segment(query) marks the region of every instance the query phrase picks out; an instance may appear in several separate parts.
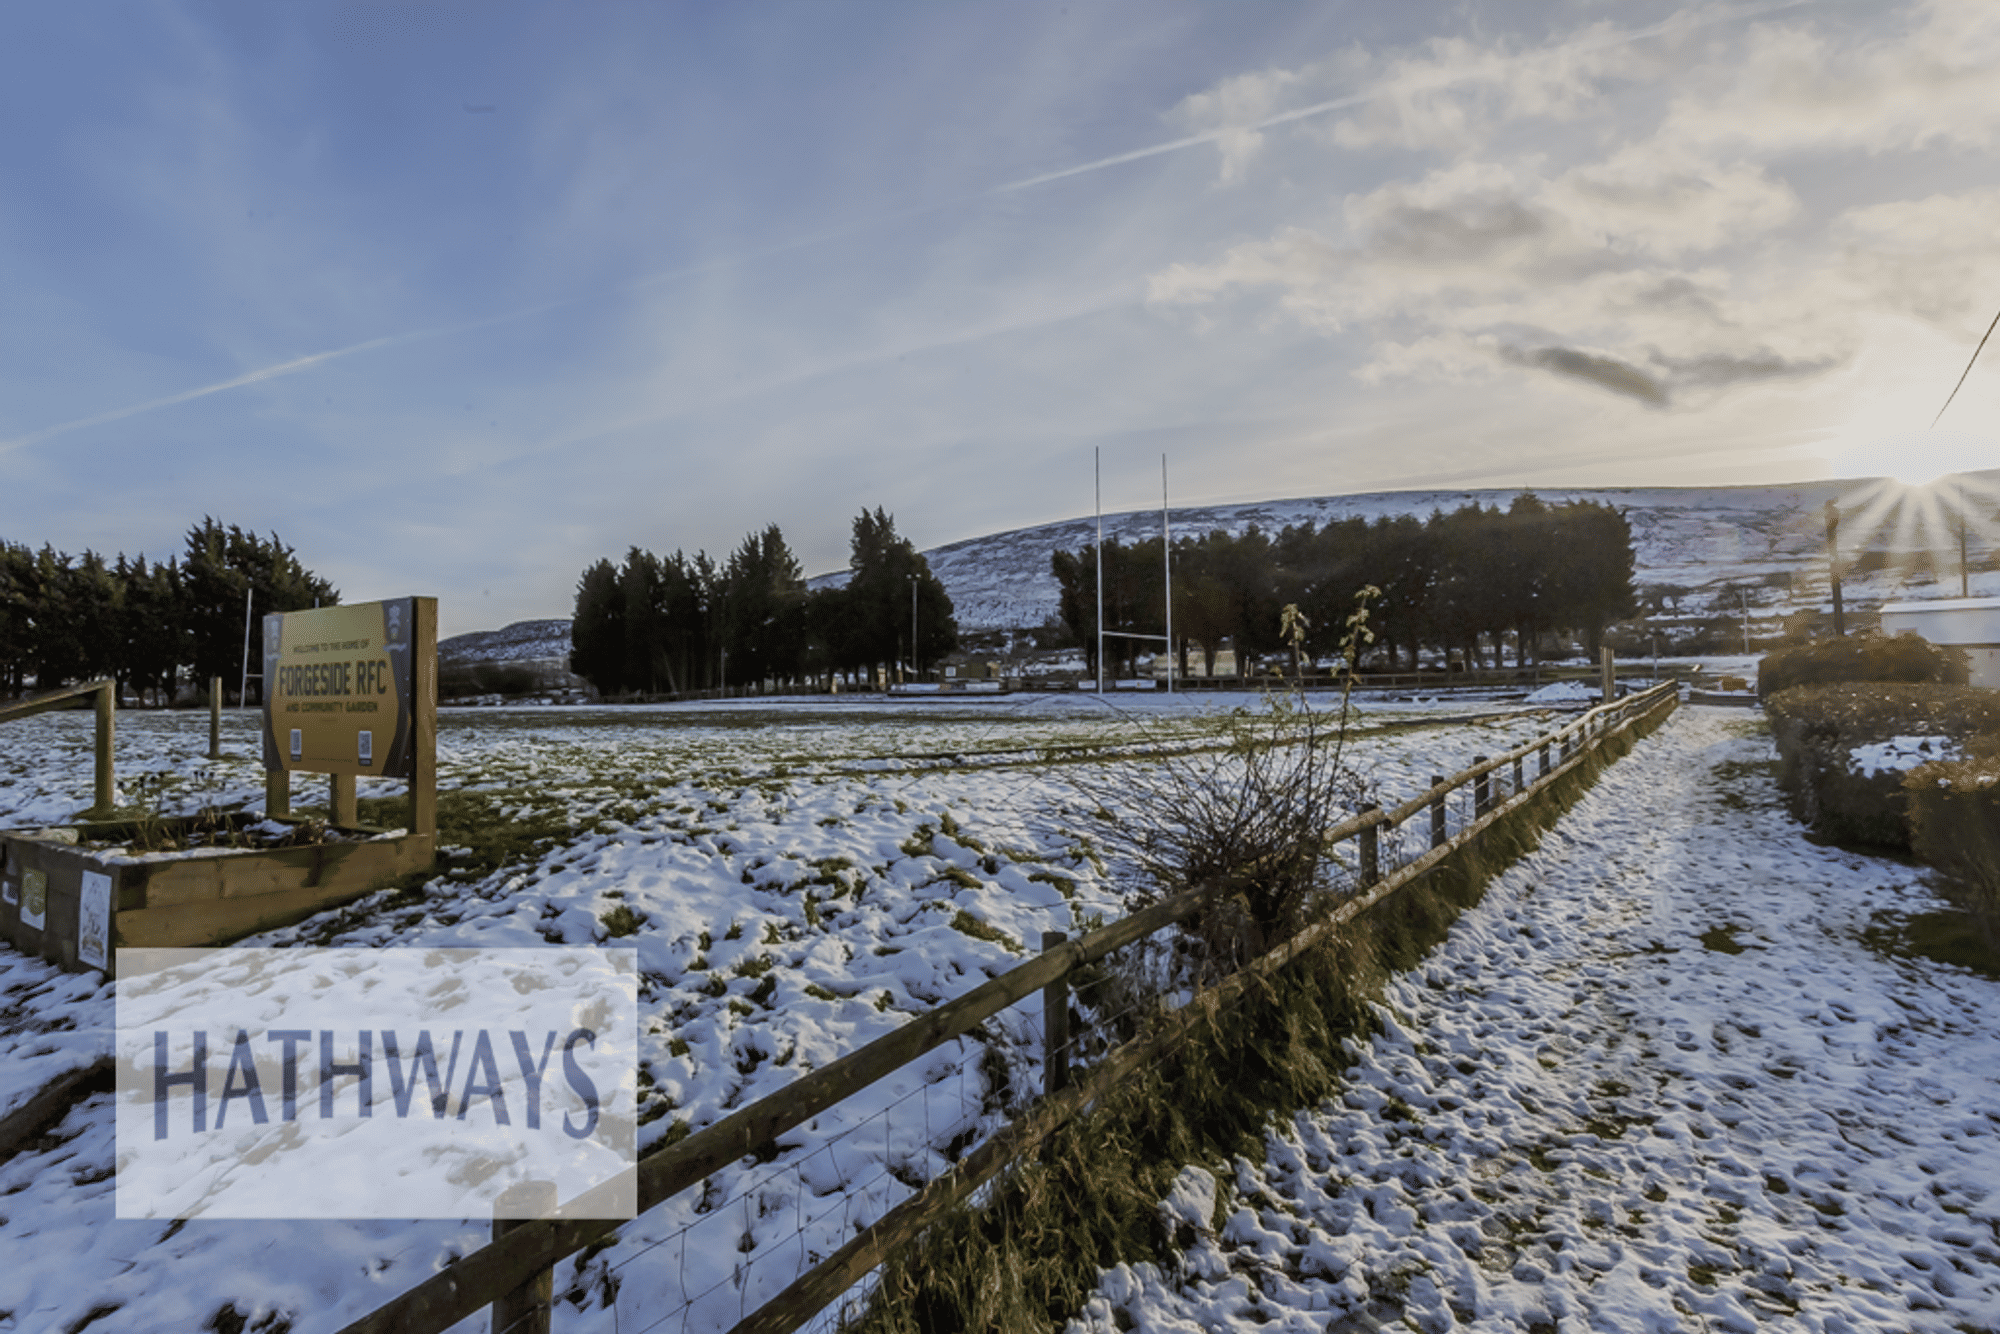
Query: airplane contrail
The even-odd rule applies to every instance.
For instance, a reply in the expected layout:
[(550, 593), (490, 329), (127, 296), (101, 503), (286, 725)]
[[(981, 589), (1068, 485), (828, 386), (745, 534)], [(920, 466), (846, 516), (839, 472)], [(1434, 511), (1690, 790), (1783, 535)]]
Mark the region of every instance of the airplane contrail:
[[(1259, 131), (1367, 103), (1387, 95), (1379, 90), (1368, 90), (1273, 114), (1249, 124), (1230, 125), (997, 186), (986, 192), (988, 196), (1009, 193), (1214, 142), (1230, 134)], [(1818, 0), (1772, 0), (1768, 3), (1747, 5), (1698, 18), (1672, 18), (1645, 28), (1594, 39), (1584, 39), (1549, 48), (1544, 54), (1626, 45), (1679, 30), (1690, 30), (1812, 4)], [(1438, 87), (1450, 86), (1454, 79), (1438, 79)]]
[(76, 430), (114, 422), (245, 386), (294, 374), (334, 360), (392, 345), (447, 336), (546, 312), (568, 302), (559, 302), (540, 305), (477, 320), (383, 336), (270, 365), (236, 377), (102, 413), (62, 423), (0, 441), (0, 456)]
[[(1226, 126), (995, 186), (978, 194), (938, 204), (902, 209), (768, 246), (747, 253), (644, 276), (620, 285), (617, 290), (630, 291), (829, 241), (890, 221), (937, 211), (974, 200), (1008, 194), (1214, 142), (1230, 134), (1262, 130), (1370, 102), (1387, 94), (1372, 89), (1273, 114), (1251, 124)], [(84, 418), (56, 424), (0, 442), (0, 456), (80, 429), (106, 424), (257, 383), (297, 373), (331, 361), (399, 343), (446, 336), (524, 318), (598, 298), (587, 295), (528, 307), (479, 320), (384, 336), (282, 362), (229, 379)], [(1691, 18), (1678, 17), (1626, 33), (1568, 43), (1550, 49), (1548, 53), (1629, 44), (1674, 31), (1704, 27), (1817, 3), (1813, 0), (1772, 0)]]

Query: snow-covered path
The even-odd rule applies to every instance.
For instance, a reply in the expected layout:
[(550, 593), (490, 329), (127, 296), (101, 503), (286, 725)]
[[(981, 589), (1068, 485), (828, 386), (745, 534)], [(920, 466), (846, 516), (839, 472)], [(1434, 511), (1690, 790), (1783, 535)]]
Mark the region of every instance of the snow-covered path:
[(1917, 868), (1808, 844), (1777, 802), (1762, 723), (1720, 710), (1687, 709), (1607, 773), (1535, 852), (1498, 880), (1425, 964), (1390, 987), (1383, 1034), (1360, 1047), (1343, 1102), (1296, 1115), (1271, 1132), (1264, 1162), (1237, 1161), (1231, 1180), (1188, 1167), (1164, 1209), (1195, 1227), (1177, 1275), (1139, 1264), (1110, 1270), (1072, 1331), (1344, 1328), (1352, 1326), (1575, 1332), (1781, 1329), (1967, 1331), (2000, 1329), (2000, 982), (1921, 959), (1885, 959), (1859, 939), (1875, 914), (1937, 907)]

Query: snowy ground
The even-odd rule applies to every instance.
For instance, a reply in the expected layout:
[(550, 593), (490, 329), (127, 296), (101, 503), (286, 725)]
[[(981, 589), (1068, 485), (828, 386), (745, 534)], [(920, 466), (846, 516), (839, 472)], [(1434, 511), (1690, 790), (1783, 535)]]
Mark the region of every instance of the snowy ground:
[[(1072, 776), (1143, 771), (1145, 748), (1211, 745), (1229, 708), (1258, 706), (1253, 696), (1095, 699), (1065, 695), (980, 701), (738, 703), (653, 709), (446, 710), (440, 730), (440, 788), (490, 800), (495, 820), (552, 828), (546, 849), (473, 879), (436, 882), (420, 902), (396, 905), (385, 895), (251, 944), (510, 946), (614, 940), (641, 952), (642, 1149), (713, 1121), (1018, 962), (1048, 928), (1069, 931), (1120, 913), (1124, 885), (1089, 842)], [(1034, 1008), (1026, 1006), (798, 1131), (774, 1163), (740, 1165), (627, 1229), (617, 1247), (558, 1272), (560, 1329), (726, 1328), (743, 1310), (907, 1194), (1041, 1082)], [(82, 1101), (50, 1136), (0, 1166), (0, 1331), (199, 1329), (224, 1305), (271, 1330), (334, 1330), (486, 1238), (489, 1223), (139, 1223), (113, 1219), (110, 1097)], [(109, 1047), (110, 990), (0, 949), (0, 1115), (52, 1077)], [(1354, 756), (1388, 803), (1563, 720), (1484, 704), (1369, 705)], [(207, 762), (204, 714), (121, 714), (117, 758), (125, 797), (149, 790), (163, 813), (261, 802), (262, 780), (249, 719), (227, 719), (223, 761)], [(90, 721), (88, 713), (46, 715), (0, 728), (0, 828), (69, 819), (89, 796)]]
[(1299, 1114), (1272, 1130), (1262, 1162), (1239, 1160), (1220, 1178), (1190, 1166), (1163, 1209), (1198, 1231), (1173, 1275), (1144, 1264), (1112, 1269), (1071, 1331), (1323, 1330), (1345, 1313), (1424, 1331), (1974, 1331), (2000, 1326), (2000, 981), (1923, 960), (1883, 958), (1860, 939), (1877, 917), (1936, 908), (1915, 867), (1811, 845), (1782, 810), (1770, 776), (1772, 750), (1760, 723), (1733, 711), (1690, 708), (1610, 771), (1532, 855), (1499, 879), (1423, 966), (1390, 988), (1381, 1036), (1361, 1046), (1342, 1102)]

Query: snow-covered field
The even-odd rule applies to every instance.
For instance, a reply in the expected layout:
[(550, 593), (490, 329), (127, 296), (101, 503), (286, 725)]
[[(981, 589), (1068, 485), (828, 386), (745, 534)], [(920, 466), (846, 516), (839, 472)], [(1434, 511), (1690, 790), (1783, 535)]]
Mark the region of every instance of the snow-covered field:
[(1690, 708), (1611, 770), (1533, 854), (1500, 878), (1425, 964), (1386, 994), (1383, 1035), (1359, 1047), (1345, 1096), (1272, 1128), (1263, 1161), (1239, 1160), (1219, 1176), (1190, 1165), (1164, 1209), (1199, 1232), (1172, 1275), (1145, 1264), (1112, 1269), (1071, 1331), (1323, 1330), (1342, 1312), (1421, 1330), (1562, 1331), (1974, 1331), (2000, 1328), (2000, 981), (1925, 960), (1881, 957), (1860, 938), (1879, 917), (1937, 908), (1916, 867), (1811, 845), (1782, 810), (1769, 775), (1772, 750), (1759, 722), (1730, 711)]
[[(1173, 1204), (1206, 1230), (1175, 1276), (1136, 1266), (1110, 1272), (1077, 1329), (1323, 1328), (1338, 1311), (1391, 1311), (1419, 1328), (1958, 1330), (2000, 1327), (2000, 983), (1927, 962), (1878, 958), (1857, 939), (1875, 915), (1933, 907), (1913, 868), (1808, 845), (1777, 803), (1759, 723), (1737, 712), (1690, 709), (1613, 768), (1535, 855), (1500, 880), (1426, 965), (1388, 995), (1388, 1032), (1362, 1049), (1345, 1100), (1274, 1128), (1266, 1159), (1215, 1177), (1191, 1167)], [(514, 945), (602, 940), (630, 925), (642, 965), (643, 1147), (707, 1123), (1017, 962), (1042, 932), (1117, 914), (1125, 887), (1088, 842), (1070, 776), (1142, 767), (1135, 745), (1199, 745), (1245, 697), (1122, 700), (1116, 714), (1086, 698), (446, 713), (442, 786), (483, 793), (504, 818), (560, 825), (544, 851), (398, 907), (381, 898), (259, 943)], [(558, 1330), (721, 1329), (942, 1166), (954, 1138), (993, 1127), (1041, 1078), (1032, 1004), (795, 1132), (771, 1164), (743, 1163), (627, 1228), (615, 1247), (557, 1272)], [(137, 1223), (113, 1219), (110, 1097), (82, 1101), (51, 1135), (0, 1165), (0, 1331), (116, 1331), (203, 1327), (225, 1305), (264, 1332), (333, 1330), (487, 1237), (488, 1223)], [(0, 952), (0, 1110), (108, 1045), (109, 988)], [(1358, 743), (1357, 757), (1390, 799), (1552, 725), (1541, 713), (1424, 725), (1444, 709), (1374, 705)], [(70, 815), (88, 791), (88, 715), (52, 715), (0, 729), (0, 827)], [(253, 760), (204, 761), (205, 717), (121, 716), (120, 773), (165, 775), (166, 804), (249, 800), (262, 786)], [(226, 749), (249, 755), (249, 723), (233, 719)]]
[[(1079, 696), (595, 709), (445, 710), (440, 731), (440, 789), (489, 803), (493, 820), (549, 831), (542, 847), (484, 874), (440, 878), (417, 903), (382, 896), (249, 943), (456, 946), (616, 943), (637, 946), (641, 964), (642, 1150), (713, 1121), (1018, 962), (1045, 931), (1116, 917), (1130, 888), (1090, 843), (1073, 776), (1144, 769), (1144, 750), (1212, 745), (1232, 708), (1262, 706), (1253, 696), (1140, 696), (1103, 703)], [(802, 1128), (772, 1164), (742, 1164), (628, 1228), (618, 1245), (558, 1274), (558, 1288), (576, 1287), (560, 1329), (722, 1328), (934, 1172), (1041, 1083), (1032, 1005)], [(110, 1097), (82, 1101), (51, 1136), (0, 1166), (0, 1330), (66, 1330), (98, 1310), (91, 1331), (199, 1328), (222, 1306), (299, 1331), (335, 1329), (485, 1239), (489, 1223), (256, 1224), (198, 1220), (171, 1227), (113, 1219)], [(110, 989), (0, 951), (0, 1115), (59, 1072), (108, 1049)], [(1559, 718), (1482, 703), (1368, 706), (1354, 754), (1388, 801), (1555, 725)], [(118, 769), (126, 797), (148, 789), (164, 814), (262, 800), (251, 720), (229, 718), (222, 761), (207, 762), (204, 714), (120, 715)], [(0, 828), (56, 823), (88, 800), (90, 717), (57, 713), (0, 728)]]

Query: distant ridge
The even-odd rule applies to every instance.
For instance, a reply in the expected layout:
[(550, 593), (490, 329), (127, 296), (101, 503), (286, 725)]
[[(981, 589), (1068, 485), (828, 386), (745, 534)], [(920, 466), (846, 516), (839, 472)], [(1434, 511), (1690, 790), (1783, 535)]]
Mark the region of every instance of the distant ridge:
[[(1173, 508), (1170, 521), (1176, 538), (1222, 530), (1238, 535), (1254, 524), (1273, 534), (1289, 525), (1456, 509), (1470, 503), (1504, 507), (1527, 489), (1549, 504), (1577, 500), (1610, 504), (1624, 511), (1634, 534), (1637, 583), (1687, 589), (1691, 608), (1711, 605), (1730, 586), (1756, 584), (1768, 591), (1748, 595), (1762, 609), (1823, 599), (1826, 583), (1823, 507), (1829, 498), (1848, 508), (1875, 479), (1849, 479), (1766, 486), (1614, 488), (1498, 488), (1385, 492)], [(949, 543), (923, 553), (953, 600), (962, 631), (1029, 629), (1057, 615), (1059, 590), (1049, 567), (1053, 551), (1080, 548), (1095, 541), (1095, 520), (1086, 516)], [(517, 622), (503, 629), (458, 636), (439, 645), (445, 661), (552, 659), (568, 655), (568, 619)], [(1890, 574), (1849, 577), (1852, 599), (1955, 594), (1957, 589), (1903, 584)], [(1158, 509), (1106, 514), (1105, 537), (1129, 544), (1159, 536)], [(1887, 535), (1842, 531), (1843, 552), (1884, 548)], [(809, 579), (811, 587), (839, 586), (849, 575), (841, 570)], [(1995, 575), (1975, 572), (1975, 592), (2000, 593)], [(1972, 475), (2000, 488), (2000, 470)]]
[[(1822, 508), (1826, 500), (1846, 498), (1869, 483), (1833, 480), (1789, 485), (1692, 488), (1507, 488), (1387, 492), (1175, 508), (1169, 513), (1175, 538), (1221, 530), (1240, 535), (1254, 524), (1270, 534), (1296, 524), (1450, 510), (1472, 503), (1504, 507), (1527, 489), (1549, 504), (1580, 500), (1611, 504), (1625, 511), (1633, 532), (1638, 581), (1699, 587), (1712, 582), (1806, 570), (1824, 555)], [(1088, 516), (949, 544), (924, 553), (952, 597), (962, 630), (1026, 628), (1057, 614), (1059, 590), (1049, 567), (1055, 549), (1075, 550), (1095, 541), (1095, 521)], [(1106, 538), (1129, 544), (1159, 536), (1160, 512), (1154, 509), (1105, 515)], [(838, 574), (811, 581), (816, 585), (845, 578)]]
[(515, 622), (499, 630), (472, 632), (441, 640), (438, 647), (440, 663), (446, 666), (483, 662), (521, 662), (560, 659), (566, 664), (570, 646), (570, 618), (558, 618)]

